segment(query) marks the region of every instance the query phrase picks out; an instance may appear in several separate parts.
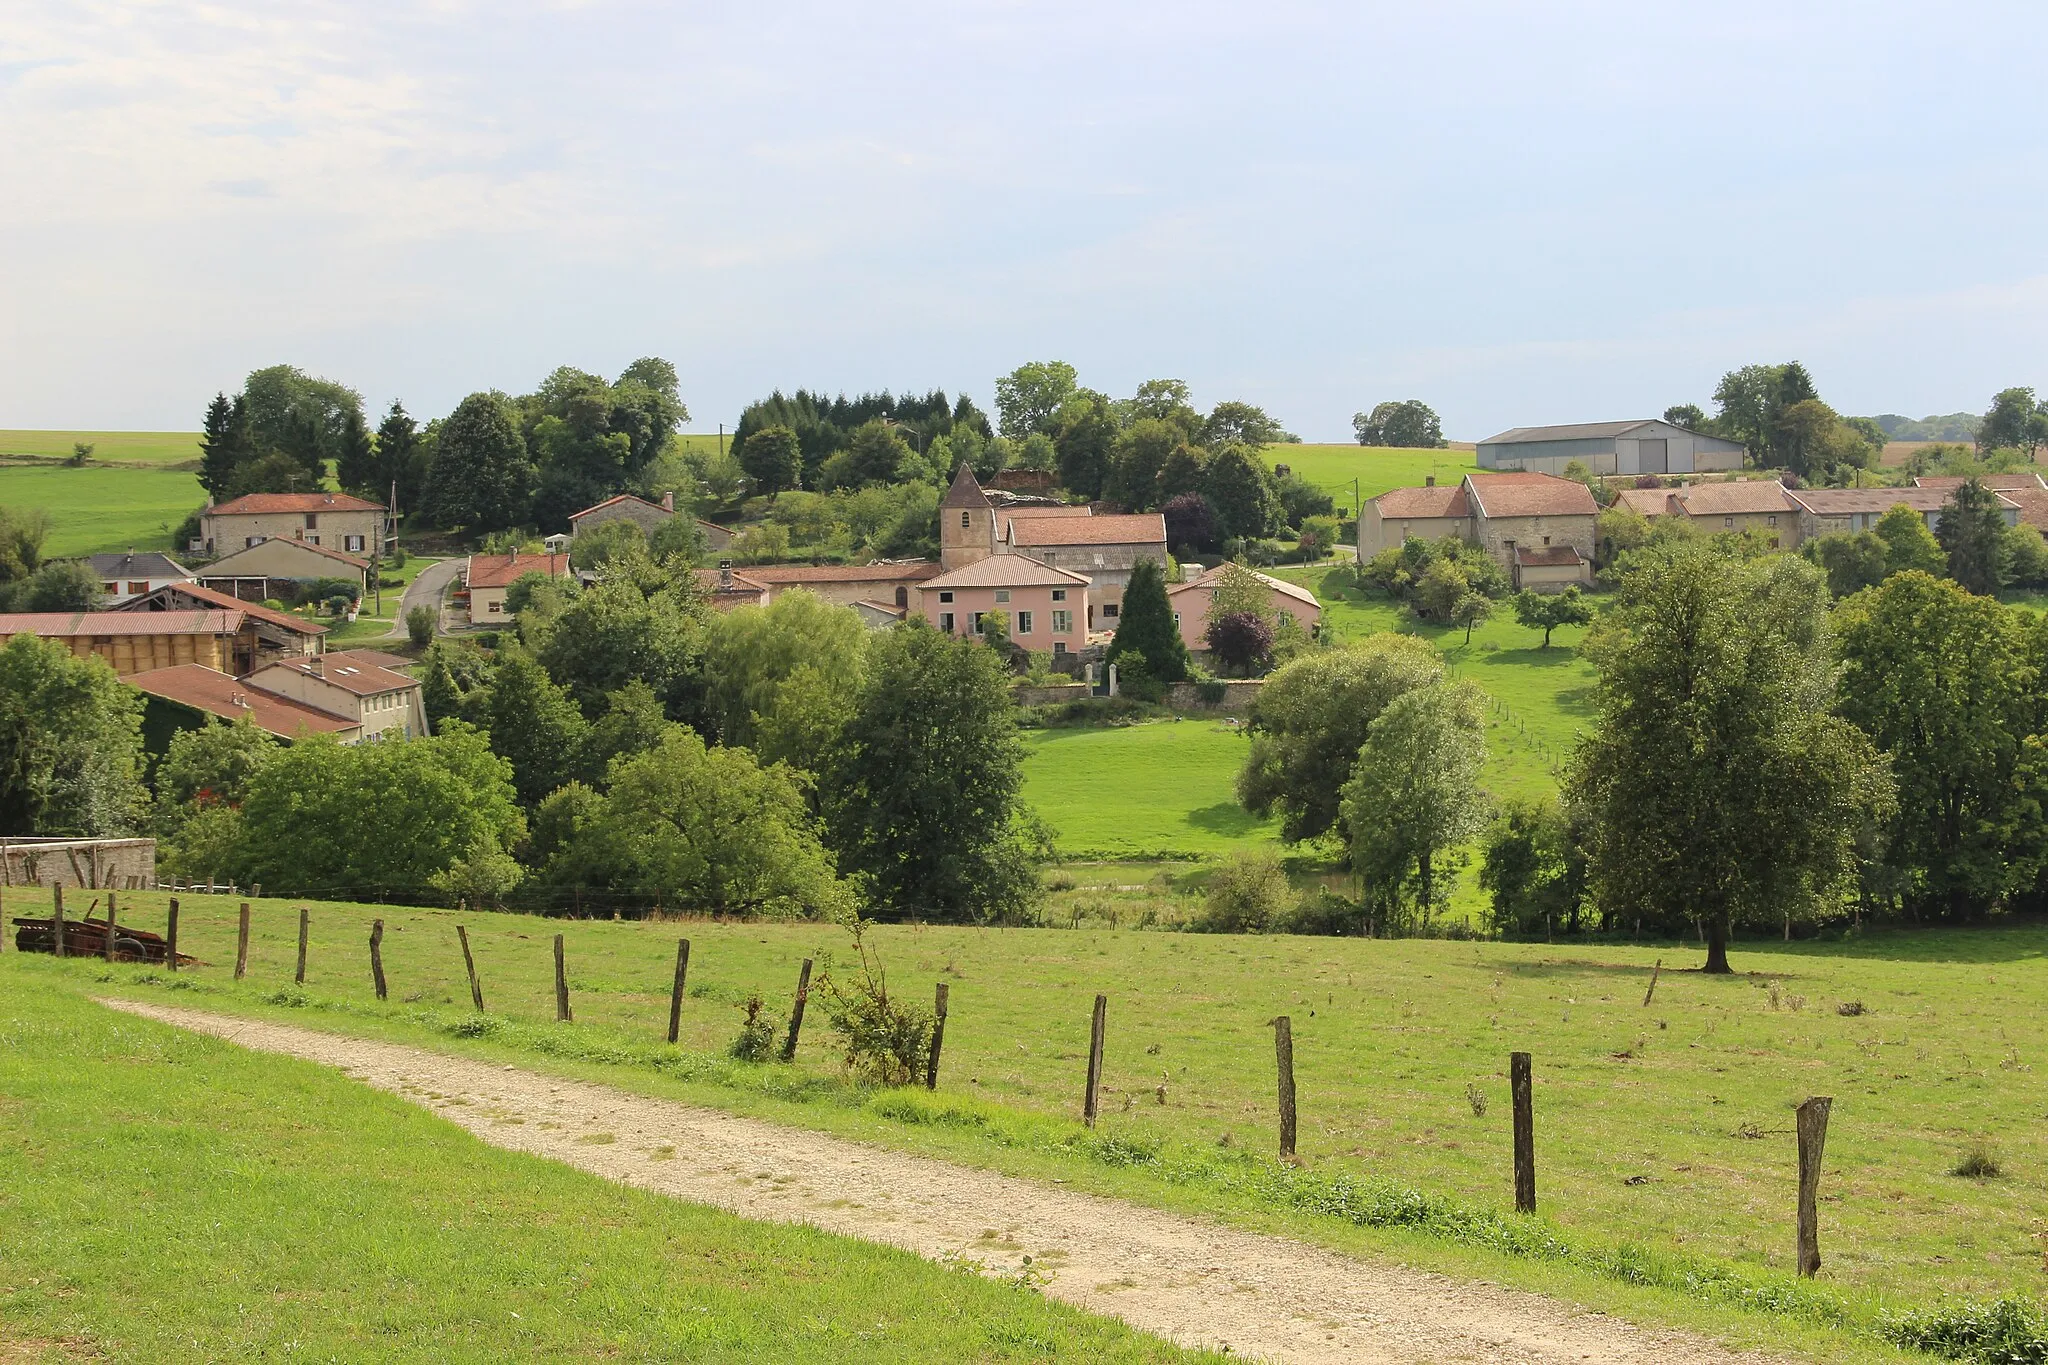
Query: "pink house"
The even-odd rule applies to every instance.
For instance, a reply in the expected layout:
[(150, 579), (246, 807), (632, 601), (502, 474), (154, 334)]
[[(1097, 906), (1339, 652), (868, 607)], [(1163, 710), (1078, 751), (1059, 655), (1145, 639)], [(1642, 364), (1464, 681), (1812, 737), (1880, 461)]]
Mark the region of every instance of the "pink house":
[[(1209, 613), (1224, 566), (1218, 566), (1189, 581), (1169, 589), (1168, 595), (1179, 633), (1190, 650), (1205, 650)], [(1266, 613), (1276, 618), (1286, 616), (1302, 629), (1313, 633), (1320, 620), (1321, 606), (1314, 594), (1306, 588), (1251, 570), (1246, 570), (1265, 587), (1267, 594)]]
[(1086, 642), (1089, 578), (1020, 555), (999, 553), (918, 584), (919, 615), (941, 630), (954, 635), (978, 634), (982, 617), (991, 610), (1007, 613), (1010, 639), (1020, 647), (1060, 654), (1079, 651)]

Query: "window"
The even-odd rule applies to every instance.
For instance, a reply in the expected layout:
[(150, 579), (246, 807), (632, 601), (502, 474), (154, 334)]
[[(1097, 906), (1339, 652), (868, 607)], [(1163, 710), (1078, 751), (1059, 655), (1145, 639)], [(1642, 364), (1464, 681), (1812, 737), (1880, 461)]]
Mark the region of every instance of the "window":
[(1766, 517), (1767, 526), (1772, 527), (1776, 527), (1777, 523), (1777, 517), (1774, 513)]
[(1067, 651), (1065, 642), (1061, 641), (1055, 641), (1053, 645), (1053, 651), (1054, 655), (1064, 655)]
[(1731, 516), (1724, 516), (1724, 528), (1733, 528), (1735, 519)]
[(1021, 610), (1016, 613), (1016, 634), (1027, 635), (1033, 633), (1033, 617), (1034, 613), (1030, 610)]
[(245, 548), (251, 548), (265, 541), (268, 537), (261, 535), (252, 535), (245, 538)]
[(1542, 544), (1547, 547), (1551, 544), (1551, 537), (1546, 535), (1542, 539)]
[(966, 510), (962, 510), (960, 524), (963, 529), (971, 528), (971, 512)]
[(304, 540), (308, 543), (316, 546), (321, 543), (320, 538), (317, 534), (304, 536)]
[(971, 628), (973, 633), (978, 635), (982, 633), (984, 612), (977, 611), (972, 614), (972, 619)]
[(493, 600), (488, 605), (488, 612), (494, 614), (502, 613), (503, 609), (503, 602), (499, 600)]
[(1051, 594), (1053, 602), (1063, 602), (1067, 600), (1067, 590), (1063, 589), (1054, 589)]
[(351, 552), (361, 552), (364, 548), (364, 537), (359, 535), (349, 535), (344, 538), (344, 550)]
[(1110, 603), (1102, 606), (1102, 615), (1107, 619), (1114, 619), (1120, 617), (1120, 604)]
[(129, 581), (127, 585), (127, 592), (131, 594), (140, 594), (147, 593), (150, 589), (147, 581)]
[(1181, 622), (1181, 614), (1177, 612), (1173, 614), (1173, 620), (1176, 631), (1180, 628)]
[(955, 626), (955, 618), (954, 613), (947, 612), (939, 614), (939, 628), (944, 632), (950, 634), (954, 632)]
[(999, 589), (995, 591), (994, 598), (995, 602), (999, 604), (1006, 604), (1010, 602), (1011, 598), (1011, 594), (1010, 590)]
[(953, 591), (947, 590), (943, 590), (939, 592), (939, 601), (942, 603), (951, 603), (955, 600)]
[(1051, 566), (1056, 563), (1056, 552), (1051, 550), (1045, 550), (1042, 561)]
[(1105, 556), (1099, 552), (1093, 555), (1094, 567), (1101, 568), (1105, 566)]
[(1055, 634), (1069, 634), (1072, 629), (1072, 614), (1070, 610), (1062, 609), (1056, 609), (1051, 612), (1051, 631)]
[(305, 529), (310, 530), (318, 529), (318, 518), (317, 514), (311, 513), (305, 514)]

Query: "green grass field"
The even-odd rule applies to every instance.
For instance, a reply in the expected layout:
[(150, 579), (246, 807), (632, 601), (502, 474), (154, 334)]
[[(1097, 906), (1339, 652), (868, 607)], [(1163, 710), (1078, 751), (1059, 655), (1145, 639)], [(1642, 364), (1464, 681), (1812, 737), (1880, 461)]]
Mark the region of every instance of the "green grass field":
[(67, 458), (73, 455), (75, 443), (84, 442), (94, 445), (93, 462), (145, 466), (167, 466), (199, 460), (201, 453), (198, 432), (0, 430), (0, 459), (15, 455), (45, 458)]
[(1117, 727), (1029, 730), (1025, 797), (1055, 829), (1064, 856), (1122, 858), (1206, 856), (1257, 843), (1271, 843), (1277, 836), (1277, 821), (1254, 819), (1237, 804), (1232, 783), (1246, 756), (1247, 739), (1216, 720), (1186, 719)]
[[(1577, 1246), (1636, 1247), (1649, 1265), (1685, 1257), (1775, 1284), (1790, 1264), (1794, 1183), (1791, 1107), (1810, 1093), (1836, 1097), (1822, 1201), (1823, 1281), (1852, 1319), (1889, 1305), (2038, 1288), (2041, 1226), (2048, 1225), (2048, 1058), (2027, 1022), (2048, 1006), (2048, 929), (1883, 934), (1827, 944), (1736, 943), (1734, 979), (1683, 972), (1699, 955), (1683, 945), (1559, 945), (1204, 936), (1163, 932), (882, 928), (873, 931), (897, 992), (920, 997), (935, 979), (952, 984), (943, 1082), (935, 1102), (871, 1094), (844, 1084), (817, 996), (796, 1067), (755, 1068), (720, 1060), (752, 992), (784, 1012), (800, 957), (846, 956), (845, 932), (823, 925), (568, 923), (473, 913), (466, 916), (495, 1025), (471, 1039), (452, 912), (384, 909), (392, 1004), (373, 1001), (365, 949), (370, 909), (316, 904), (309, 979), (303, 995), (289, 988), (296, 916), (288, 902), (259, 901), (249, 981), (232, 983), (234, 902), (187, 896), (183, 943), (210, 964), (179, 974), (184, 1002), (493, 1055), (520, 1055), (653, 1093), (675, 1094), (1180, 1207), (1206, 1208), (1345, 1247), (1391, 1249), (1408, 1259), (1568, 1292), (1587, 1302), (1721, 1328), (1741, 1312), (1633, 1291), (1551, 1266), (1276, 1208), (1231, 1152), (1272, 1150), (1271, 1016), (1292, 1015), (1302, 1111), (1301, 1154), (1309, 1176), (1390, 1180), (1484, 1212), (1508, 1201), (1507, 1052), (1534, 1052), (1542, 1226)], [(86, 986), (161, 1000), (165, 982), (139, 969), (8, 955), (0, 963), (0, 991), (15, 1000)], [(1078, 1146), (1077, 1108), (1091, 998), (1098, 990), (1111, 996), (1102, 1144)], [(660, 1046), (675, 935), (694, 941), (681, 1054)], [(565, 932), (577, 1025), (552, 1025), (549, 939)], [(1976, 1144), (1994, 1152), (2005, 1174), (1978, 1181), (1947, 1173)], [(161, 925), (162, 894), (126, 894), (124, 916)], [(1667, 968), (1649, 1008), (1642, 993), (1657, 959)], [(1757, 1340), (1781, 1340), (1791, 1326), (1756, 1321)]]
[(45, 556), (62, 557), (131, 549), (171, 549), (171, 534), (186, 517), (207, 499), (194, 474), (159, 468), (0, 466), (0, 505), (44, 508), (51, 517), (51, 532), (44, 546)]
[(1354, 485), (1357, 499), (1369, 500), (1393, 488), (1423, 485), (1427, 476), (1435, 476), (1441, 484), (1456, 481), (1475, 468), (1475, 453), (1469, 449), (1417, 449), (1359, 446), (1355, 444), (1304, 444), (1267, 447), (1262, 454), (1270, 464), (1287, 464), (1298, 476), (1330, 493), (1347, 515), (1355, 514)]
[(803, 1227), (755, 1223), (488, 1146), (418, 1107), (320, 1068), (113, 1013), (65, 992), (21, 992), (25, 974), (11, 969), (0, 1020), (0, 1359), (155, 1361), (277, 1359), (492, 1361), (512, 1359), (869, 1360), (1208, 1359), (990, 1280)]

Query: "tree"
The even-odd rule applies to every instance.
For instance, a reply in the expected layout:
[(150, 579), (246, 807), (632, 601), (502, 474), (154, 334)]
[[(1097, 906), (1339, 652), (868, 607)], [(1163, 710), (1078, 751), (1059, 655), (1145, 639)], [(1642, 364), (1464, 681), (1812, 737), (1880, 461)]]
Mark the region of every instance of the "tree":
[(1185, 492), (1168, 499), (1160, 508), (1168, 543), (1177, 553), (1190, 549), (1198, 552), (1211, 552), (1218, 542), (1216, 511), (1206, 496), (1198, 492)]
[(710, 708), (721, 743), (751, 747), (764, 763), (783, 762), (802, 768), (817, 768), (850, 716), (866, 676), (869, 633), (853, 609), (829, 603), (800, 588), (783, 594), (766, 607), (744, 607), (711, 619), (705, 656)]
[(691, 578), (673, 579), (644, 556), (616, 556), (605, 578), (578, 596), (548, 623), (533, 649), (552, 679), (566, 688), (586, 714), (602, 711), (607, 696), (632, 681), (645, 682), (661, 700), (668, 718), (688, 723), (702, 719), (705, 702), (701, 661), (710, 614)]
[(1826, 575), (1830, 593), (1837, 598), (1848, 596), (1883, 581), (1887, 573), (1888, 546), (1874, 531), (1831, 533), (1805, 541), (1799, 549), (1802, 557), (1820, 567)]
[(1374, 918), (1384, 925), (1425, 923), (1448, 904), (1453, 878), (1441, 875), (1445, 855), (1462, 847), (1485, 827), (1486, 799), (1478, 784), (1486, 757), (1484, 695), (1475, 683), (1433, 683), (1396, 697), (1372, 722), (1342, 797), (1341, 816), (1348, 839), (1352, 865)]
[(1997, 495), (1974, 478), (1958, 486), (1943, 509), (1934, 537), (1946, 554), (1948, 575), (1970, 592), (1987, 595), (1994, 594), (2006, 583), (2006, 559), (2005, 524)]
[[(764, 766), (744, 748), (710, 748), (692, 731), (676, 728), (665, 733), (655, 748), (617, 760), (610, 769), (610, 791), (596, 798), (583, 794), (579, 784), (551, 798), (550, 823), (569, 825), (567, 834), (555, 834), (543, 877), (555, 886), (575, 886), (670, 907), (720, 915), (837, 916), (850, 908), (848, 889), (839, 880), (794, 778), (781, 766)], [(573, 819), (562, 821), (562, 805), (580, 805)]]
[(80, 612), (94, 610), (100, 606), (101, 580), (86, 562), (72, 560), (62, 560), (44, 563), (29, 580), (18, 585), (8, 594), (12, 610), (35, 613)]
[(1240, 402), (1228, 401), (1217, 404), (1202, 424), (1200, 443), (1216, 451), (1235, 444), (1256, 451), (1266, 446), (1288, 442), (1294, 438), (1260, 407)]
[(1921, 513), (1903, 504), (1895, 504), (1884, 512), (1872, 532), (1884, 546), (1884, 565), (1883, 576), (1913, 570), (1941, 576), (1946, 570), (1946, 555)]
[(743, 468), (757, 489), (768, 494), (772, 504), (781, 491), (799, 486), (802, 467), (802, 452), (796, 433), (787, 426), (770, 426), (758, 429), (748, 436), (740, 457)]
[(369, 495), (374, 499), (397, 498), (390, 510), (395, 517), (401, 508), (412, 510), (424, 485), (426, 472), (422, 462), (416, 422), (395, 399), (378, 429), (375, 444), (376, 477)]
[(1577, 626), (1589, 624), (1594, 619), (1591, 604), (1585, 600), (1576, 586), (1568, 586), (1563, 592), (1552, 594), (1539, 593), (1526, 589), (1518, 593), (1512, 601), (1517, 621), (1526, 627), (1544, 631), (1541, 648), (1548, 649), (1552, 633), (1559, 626)]
[(433, 641), (438, 625), (436, 609), (428, 606), (415, 606), (406, 612), (405, 625), (409, 641), (417, 649), (425, 650)]
[(1256, 816), (1280, 813), (1282, 837), (1292, 843), (1330, 834), (1337, 823), (1342, 790), (1349, 779), (1371, 722), (1398, 696), (1441, 679), (1444, 669), (1442, 655), (1425, 641), (1412, 636), (1380, 634), (1340, 649), (1308, 655), (1282, 668), (1268, 680), (1248, 711), (1251, 750), (1235, 784), (1240, 802)]
[(1489, 618), (1493, 611), (1493, 601), (1482, 594), (1469, 592), (1455, 602), (1450, 614), (1452, 625), (1463, 627), (1465, 632), (1463, 644), (1469, 646), (1473, 628)]
[(1183, 494), (1204, 491), (1209, 460), (1208, 452), (1199, 447), (1183, 443), (1171, 450), (1159, 470), (1157, 495), (1162, 505)]
[(1446, 444), (1442, 436), (1440, 419), (1432, 409), (1418, 400), (1381, 402), (1369, 413), (1356, 413), (1352, 420), (1357, 442), (1362, 445), (1407, 448), (1441, 448)]
[(438, 429), (426, 496), (430, 515), (442, 525), (466, 527), (474, 532), (504, 529), (521, 523), (528, 514), (537, 474), (512, 406), (501, 393), (474, 393), (465, 398)]
[(1838, 624), (1842, 668), (1837, 691), (1841, 713), (1868, 734), (1888, 757), (1899, 800), (1881, 855), (1901, 896), (1924, 916), (1957, 919), (1989, 909), (2023, 881), (2026, 870), (2013, 853), (2022, 838), (2039, 844), (2027, 788), (2028, 737), (2041, 725), (2027, 634), (2010, 608), (1919, 571), (1908, 570), (1841, 606)]
[(1113, 448), (1120, 434), (1108, 398), (1093, 391), (1079, 388), (1063, 402), (1055, 418), (1054, 440), (1060, 485), (1091, 500), (1101, 497), (1111, 466)]
[(1187, 440), (1184, 429), (1173, 422), (1153, 417), (1141, 417), (1118, 433), (1111, 448), (1103, 496), (1132, 511), (1140, 511), (1159, 505), (1158, 481), (1160, 472), (1173, 450)]
[(2012, 586), (2030, 588), (2048, 587), (2048, 541), (2036, 527), (2022, 523), (2004, 529), (2003, 538), (2008, 581)]
[(254, 453), (281, 451), (294, 457), (317, 486), (324, 475), (325, 461), (338, 457), (340, 439), (349, 413), (362, 419), (362, 401), (359, 393), (337, 382), (312, 376), (290, 365), (275, 365), (249, 373), (241, 390)]
[(153, 775), (159, 831), (171, 835), (195, 808), (212, 805), (240, 806), (256, 773), (281, 750), (279, 742), (245, 715), (231, 724), (209, 718), (197, 727), (179, 730), (171, 737)]
[(895, 428), (886, 422), (876, 419), (854, 430), (846, 455), (845, 469), (841, 477), (847, 486), (856, 487), (899, 482), (906, 465), (913, 459), (913, 452)]
[(891, 915), (981, 921), (1022, 919), (1042, 895), (1034, 865), (1046, 843), (1021, 805), (1023, 746), (1016, 733), (1007, 669), (995, 653), (912, 620), (876, 638), (858, 702), (826, 766), (821, 786), (828, 831), (843, 870), (856, 875), (870, 904)]
[(1882, 761), (1864, 733), (1832, 711), (1834, 693), (1824, 585), (1818, 569), (1786, 556), (1746, 559), (1721, 553), (1706, 542), (1654, 546), (1621, 585), (1618, 602), (1581, 650), (1598, 668), (1596, 725), (1580, 743), (1567, 778), (1568, 803), (1587, 832), (1591, 886), (1603, 913), (1631, 913), (1667, 932), (1699, 920), (1708, 943), (1707, 972), (1726, 973), (1729, 927), (1804, 916), (1834, 902), (1854, 879), (1857, 837), (1888, 812), (1892, 789)]
[(1990, 409), (1984, 414), (1975, 439), (1977, 449), (1983, 453), (1998, 449), (2014, 449), (2024, 451), (2028, 460), (2033, 460), (2040, 446), (2048, 443), (2048, 406), (2037, 401), (2034, 390), (2028, 386), (2004, 389), (1995, 395)]
[(1229, 670), (1241, 676), (1254, 676), (1269, 666), (1273, 653), (1275, 630), (1272, 622), (1259, 613), (1239, 610), (1210, 614), (1204, 638), (1212, 656)]
[(1693, 403), (1673, 405), (1664, 410), (1661, 418), (1667, 423), (1695, 432), (1704, 432), (1707, 428), (1708, 419), (1705, 411)]
[(1417, 613), (1428, 619), (1449, 624), (1456, 606), (1472, 592), (1472, 586), (1459, 561), (1446, 555), (1432, 559), (1416, 584), (1412, 605)]
[(217, 393), (205, 415), (200, 443), (202, 452), (199, 479), (214, 502), (227, 500), (239, 468), (253, 453), (245, 404), (239, 396), (232, 401), (223, 393)]
[(101, 658), (74, 656), (63, 644), (22, 632), (0, 647), (0, 828), (16, 834), (103, 836), (132, 833), (143, 807), (141, 723), (143, 696), (124, 685)]
[(385, 491), (380, 485), (380, 469), (375, 448), (360, 409), (352, 408), (344, 413), (341, 431), (338, 435), (336, 477), (338, 484), (344, 491), (381, 501)]
[(1140, 559), (1132, 570), (1123, 595), (1117, 629), (1106, 654), (1106, 662), (1115, 665), (1124, 654), (1135, 652), (1146, 660), (1152, 676), (1162, 683), (1181, 682), (1189, 676), (1190, 661), (1187, 649), (1175, 622), (1160, 566), (1150, 559)]
[(30, 578), (41, 567), (43, 546), (50, 530), (50, 515), (42, 508), (0, 506), (0, 588)]
[(1586, 894), (1586, 863), (1565, 812), (1553, 798), (1508, 801), (1486, 834), (1478, 883), (1491, 896), (1491, 927), (1506, 935), (1532, 935), (1540, 931), (1547, 936), (1561, 923), (1566, 932), (1577, 933), (1580, 910)]
[(564, 688), (555, 683), (527, 651), (516, 644), (501, 647), (483, 713), (492, 749), (511, 764), (513, 786), (521, 804), (530, 808), (575, 776), (588, 730), (587, 720)]
[(1201, 424), (1201, 418), (1192, 405), (1190, 385), (1179, 379), (1155, 379), (1140, 382), (1132, 398), (1115, 405), (1119, 416), (1129, 427), (1145, 421), (1156, 421), (1178, 431), (1178, 442), (1194, 441)]
[(398, 895), (418, 898), (436, 889), (432, 879), (488, 845), (508, 850), (524, 832), (508, 761), (492, 752), (483, 734), (450, 720), (435, 737), (344, 746), (325, 736), (301, 739), (270, 760), (252, 779), (242, 809), (243, 835), (236, 875), (286, 894), (379, 900)]
[(1303, 521), (1299, 529), (1298, 544), (1301, 553), (1309, 563), (1317, 563), (1329, 554), (1340, 542), (1339, 524), (1336, 518), (1328, 516), (1310, 516)]
[(1078, 374), (1072, 365), (1062, 361), (1030, 362), (996, 381), (995, 400), (1001, 434), (1018, 440), (1034, 433), (1050, 437), (1055, 429), (1055, 415), (1077, 388)]
[(1596, 536), (1598, 544), (1598, 556), (1603, 566), (1614, 563), (1627, 553), (1649, 542), (1652, 532), (1650, 521), (1628, 503), (1618, 501), (1596, 514)]
[[(1743, 442), (1753, 463), (1764, 466), (1772, 456), (1777, 429), (1777, 419), (1787, 405), (1786, 365), (1752, 364), (1724, 374), (1713, 395), (1717, 408), (1715, 423), (1718, 434)], [(1815, 396), (1808, 391), (1802, 398)]]
[(1221, 534), (1225, 537), (1255, 538), (1269, 535), (1280, 520), (1278, 500), (1267, 472), (1244, 446), (1230, 446), (1217, 451), (1205, 471), (1202, 490), (1216, 510)]
[(1848, 426), (1828, 405), (1810, 397), (1782, 408), (1773, 424), (1773, 457), (1801, 479), (1829, 477), (1844, 468), (1860, 468), (1869, 464), (1882, 449), (1881, 440), (1874, 450), (1862, 434)]

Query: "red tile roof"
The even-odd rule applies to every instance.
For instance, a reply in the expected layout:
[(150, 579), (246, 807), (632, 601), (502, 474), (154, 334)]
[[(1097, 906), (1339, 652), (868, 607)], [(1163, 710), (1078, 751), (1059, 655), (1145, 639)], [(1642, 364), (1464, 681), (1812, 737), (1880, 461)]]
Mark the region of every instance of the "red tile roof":
[(1570, 545), (1555, 545), (1534, 547), (1516, 546), (1516, 557), (1518, 564), (1524, 567), (1565, 567), (1578, 566), (1584, 562), (1578, 551)]
[(2048, 489), (2021, 489), (2003, 490), (2001, 496), (2019, 507), (2019, 521), (2048, 532)]
[(760, 605), (765, 599), (768, 592), (767, 585), (737, 570), (728, 571), (714, 568), (702, 568), (693, 570), (697, 583), (708, 595), (712, 606), (719, 611), (731, 611), (743, 606)]
[[(2045, 487), (2038, 473), (2015, 471), (2007, 473), (1994, 473), (1980, 476), (1979, 481), (1985, 487), (1999, 492), (2020, 491), (2039, 491)], [(1961, 476), (1922, 476), (1914, 480), (1916, 487), (1951, 491), (1969, 480)]]
[(127, 684), (156, 697), (231, 720), (247, 715), (258, 728), (284, 738), (293, 738), (303, 732), (330, 733), (360, 730), (357, 722), (251, 686), (228, 675), (195, 663), (135, 673), (124, 680)]
[[(1933, 488), (1882, 488), (1878, 489), (1814, 489), (1794, 490), (1789, 494), (1795, 502), (1817, 516), (1833, 516), (1868, 513), (1883, 513), (1895, 505), (1903, 505), (1920, 512), (1938, 511), (1950, 502), (1953, 490)], [(2001, 508), (2018, 505), (2009, 493), (1994, 493)]]
[(919, 560), (857, 565), (752, 565), (743, 570), (746, 576), (758, 582), (770, 585), (821, 582), (914, 582), (931, 578), (939, 574), (940, 566), (934, 561)]
[(1510, 472), (1485, 475), (1468, 475), (1464, 480), (1481, 518), (1581, 515), (1592, 516), (1599, 510), (1589, 490), (1577, 481), (1534, 472)]
[(1165, 544), (1166, 534), (1162, 515), (1158, 513), (1102, 515), (1079, 515), (1018, 518), (1010, 523), (1008, 540), (1019, 547), (1060, 547), (1084, 545)]
[[(1270, 589), (1320, 610), (1322, 606), (1314, 593), (1302, 586), (1252, 570), (1245, 570)], [(1226, 565), (1217, 565), (1193, 579), (1168, 589), (1169, 598), (1196, 589), (1206, 592), (1213, 591), (1218, 581), (1223, 577)]]
[(982, 587), (1000, 588), (1034, 586), (1064, 587), (1089, 584), (1089, 579), (1020, 554), (995, 554), (935, 578), (921, 585), (922, 592), (943, 589)]
[(199, 575), (204, 578), (221, 564), (230, 562), (238, 557), (269, 546), (287, 546), (322, 557), (342, 562), (362, 571), (369, 569), (369, 561), (308, 541), (292, 539), (287, 537), (270, 537), (253, 546), (248, 546), (222, 556), (204, 568)]
[(1373, 500), (1381, 518), (1400, 520), (1440, 518), (1465, 518), (1471, 515), (1470, 504), (1464, 487), (1461, 483), (1454, 485), (1438, 485), (1392, 489)]
[(1617, 502), (1634, 510), (1646, 518), (1677, 514), (1678, 508), (1674, 500), (1674, 490), (1661, 488), (1653, 489), (1626, 488), (1618, 491)]
[(157, 602), (174, 603), (189, 601), (242, 612), (253, 618), (302, 635), (317, 636), (327, 633), (327, 627), (298, 616), (237, 598), (230, 594), (196, 584), (169, 584), (121, 604), (116, 611), (152, 613)]
[(258, 669), (249, 675), (249, 679), (259, 679), (282, 670), (320, 679), (358, 696), (377, 695), (421, 686), (418, 680), (391, 671), (342, 651), (325, 655), (278, 661)]
[(228, 515), (370, 511), (384, 512), (384, 505), (340, 493), (254, 493), (206, 508), (203, 515)]
[(505, 587), (529, 573), (540, 573), (552, 577), (564, 577), (570, 572), (568, 555), (559, 553), (543, 554), (516, 552), (510, 554), (474, 554), (469, 557), (465, 581), (470, 589)]
[(244, 617), (240, 611), (199, 610), (132, 613), (120, 609), (100, 612), (0, 614), (0, 638), (25, 633), (58, 638), (74, 637), (202, 634), (233, 635), (241, 629)]
[(1675, 494), (1679, 504), (1691, 517), (1790, 512), (1797, 509), (1783, 485), (1774, 479), (1693, 483)]
[(605, 499), (598, 503), (569, 515), (569, 520), (573, 523), (582, 518), (616, 504), (627, 502), (637, 503), (648, 510), (664, 516), (675, 516), (674, 509), (666, 507), (630, 493), (622, 492)]

